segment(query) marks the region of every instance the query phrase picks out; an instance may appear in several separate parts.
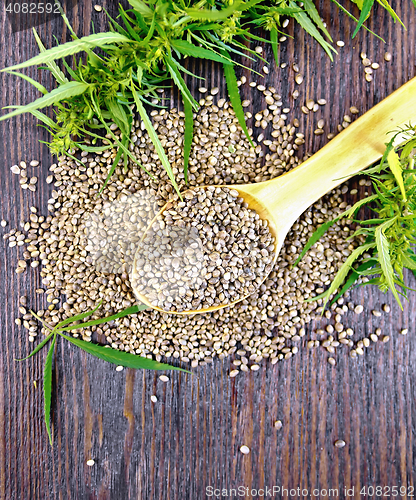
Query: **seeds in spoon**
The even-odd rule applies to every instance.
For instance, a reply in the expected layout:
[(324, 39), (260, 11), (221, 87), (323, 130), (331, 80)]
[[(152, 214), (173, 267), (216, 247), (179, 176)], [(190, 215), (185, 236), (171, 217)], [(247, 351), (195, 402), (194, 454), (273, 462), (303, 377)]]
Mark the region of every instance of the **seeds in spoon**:
[(165, 311), (181, 311), (198, 310), (233, 302), (256, 291), (264, 279), (270, 272), (274, 254), (274, 239), (269, 230), (267, 221), (262, 220), (256, 212), (249, 208), (236, 190), (223, 187), (208, 187), (193, 189), (185, 193), (184, 201), (166, 209), (151, 226), (137, 252), (131, 278), (133, 289), (138, 293), (145, 296), (152, 305), (159, 307)]

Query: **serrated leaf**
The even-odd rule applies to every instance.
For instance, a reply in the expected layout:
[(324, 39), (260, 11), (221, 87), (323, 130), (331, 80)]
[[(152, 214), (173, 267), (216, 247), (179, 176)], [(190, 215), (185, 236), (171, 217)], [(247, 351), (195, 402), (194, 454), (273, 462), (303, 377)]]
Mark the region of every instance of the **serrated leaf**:
[(166, 57), (165, 61), (166, 65), (173, 80), (178, 87), (181, 93), (183, 99), (187, 99), (191, 104), (194, 110), (196, 111), (200, 108), (198, 102), (194, 99), (184, 81), (177, 68), (176, 69), (175, 61), (171, 58)]
[(402, 256), (402, 262), (404, 267), (413, 271), (414, 270), (416, 270), (416, 260), (413, 259), (405, 254), (403, 255)]
[(141, 40), (140, 36), (133, 28), (130, 23), (127, 15), (121, 5), (120, 4), (119, 10), (120, 16), (121, 16), (130, 36), (135, 40), (139, 42), (141, 42)]
[(394, 271), (391, 263), (389, 243), (384, 233), (385, 230), (389, 227), (397, 220), (397, 216), (389, 221), (384, 223), (378, 227), (375, 231), (375, 238), (377, 249), (378, 255), (378, 259), (382, 270), (383, 276), (388, 286), (399, 304), (402, 310), (403, 309), (395, 286), (395, 282)]
[[(227, 87), (227, 89), (231, 104), (241, 127), (247, 138), (251, 146), (254, 147), (254, 144), (248, 130), (245, 120), (244, 111), (242, 105), (238, 87), (237, 80), (234, 69), (234, 66), (230, 65), (224, 65), (224, 71)], [(220, 51), (229, 58), (229, 55), (224, 49)]]
[(73, 344), (92, 355), (108, 362), (126, 367), (138, 369), (163, 370), (175, 370), (190, 373), (192, 373), (181, 368), (170, 365), (136, 355), (91, 343), (75, 338), (69, 337), (63, 334), (59, 334), (64, 338)]
[(234, 12), (238, 11), (242, 11), (246, 10), (259, 3), (264, 0), (253, 0), (246, 2), (240, 0), (236, 0), (230, 5), (220, 10), (214, 10), (190, 8), (185, 10), (188, 16), (194, 19), (215, 21), (218, 20), (224, 20), (230, 17)]
[(342, 213), (338, 218), (345, 217), (349, 218), (353, 217), (360, 207), (377, 199), (378, 199), (378, 195), (372, 195), (370, 196), (360, 200), (357, 202), (350, 208)]
[(159, 158), (171, 181), (174, 188), (180, 197), (181, 198), (180, 190), (177, 184), (173, 173), (172, 168), (157, 134), (149, 117), (148, 116), (146, 111), (135, 89), (132, 87), (131, 89), (136, 105), (138, 111), (157, 153)]
[(339, 270), (327, 291), (326, 290), (325, 295), (326, 295), (323, 307), (325, 308), (330, 296), (342, 285), (346, 277), (350, 271), (355, 261), (359, 257), (368, 250), (375, 247), (375, 243), (369, 243), (360, 246), (353, 251), (348, 257), (344, 263)]
[[(358, 23), (358, 19), (354, 16), (346, 9), (336, 0), (332, 0), (332, 2), (336, 4), (339, 9), (356, 22)], [(384, 39), (364, 25), (363, 24), (363, 28), (380, 40), (384, 43), (386, 43)], [(358, 6), (358, 4), (356, 1), (355, 4), (356, 2)], [(361, 3), (362, 5), (362, 0)]]
[(0, 121), (25, 113), (53, 105), (65, 99), (79, 95), (85, 92), (89, 88), (88, 84), (77, 82), (69, 82), (61, 85), (47, 94), (26, 105), (20, 107), (14, 111), (0, 117)]
[(9, 74), (17, 76), (27, 81), (37, 88), (41, 93), (46, 94), (48, 93), (47, 89), (42, 85), (38, 82), (30, 77), (21, 73), (13, 71), (7, 71)]
[(57, 125), (53, 120), (43, 113), (37, 110), (32, 110), (30, 113), (34, 116), (40, 121), (51, 128), (51, 129), (55, 129), (57, 126)]
[(416, 138), (412, 138), (414, 139), (410, 139), (403, 145), (400, 146), (403, 147), (403, 148), (401, 152), (401, 158), (406, 158), (411, 154), (412, 150), (416, 148)]
[(371, 259), (357, 267), (357, 269), (353, 270), (341, 289), (331, 301), (330, 306), (334, 303), (350, 289), (353, 285), (362, 275), (363, 272), (375, 265), (377, 261), (375, 259)]
[(27, 356), (25, 358), (15, 359), (15, 361), (21, 361), (26, 360), (33, 356), (43, 348), (49, 341), (54, 334), (52, 333), (44, 339), (41, 343), (37, 345), (33, 351)]
[(50, 421), (51, 406), (52, 384), (52, 365), (54, 350), (56, 342), (56, 334), (53, 339), (46, 358), (43, 375), (43, 381), (44, 403), (44, 415), (45, 423), (49, 439), (50, 444), (52, 445), (52, 439)]
[(278, 33), (276, 28), (272, 28), (270, 32), (270, 40), (274, 57), (275, 59), (276, 65), (279, 66), (279, 62), (278, 43)]
[(391, 6), (387, 0), (377, 0), (379, 4), (383, 6), (389, 13), (394, 20), (394, 22), (398, 21), (404, 28), (406, 31), (406, 28), (404, 24), (398, 15)]
[(6, 71), (24, 68), (34, 65), (45, 64), (88, 49), (92, 49), (96, 47), (103, 47), (106, 45), (114, 43), (131, 43), (132, 40), (118, 33), (110, 32), (105, 33), (95, 34), (71, 41), (50, 49), (48, 49), (40, 54), (22, 63), (6, 68), (0, 71)]
[(145, 305), (136, 305), (125, 309), (113, 315), (79, 324), (67, 326), (68, 327), (61, 328), (55, 327), (60, 332), (67, 331), (94, 326), (101, 324), (110, 322), (124, 317), (133, 314), (149, 309), (149, 306)]
[(328, 221), (317, 228), (311, 236), (304, 247), (302, 251), (292, 266), (292, 268), (297, 266), (297, 265), (302, 259), (306, 253), (326, 232), (334, 223), (338, 221), (339, 217), (338, 218)]
[(332, 43), (332, 39), (323, 22), (312, 0), (303, 0), (303, 6), (309, 16), (315, 24), (325, 35)]
[[(325, 51), (329, 57), (332, 62), (333, 60), (333, 56), (331, 52), (338, 53), (335, 49), (331, 44), (326, 41), (308, 16), (304, 11), (299, 13), (294, 13), (293, 16), (303, 29), (309, 33), (322, 47)], [(293, 0), (288, 3), (293, 8), (297, 7)]]
[(95, 308), (89, 311), (75, 315), (69, 318), (67, 318), (59, 323), (54, 327), (54, 330), (62, 329), (63, 328), (67, 325), (73, 322), (80, 321), (91, 315), (97, 311), (101, 306), (103, 301), (101, 300)]
[(110, 98), (109, 99), (105, 99), (105, 103), (111, 115), (113, 120), (124, 135), (130, 135), (131, 130), (129, 126), (130, 125), (130, 121), (122, 105), (114, 99)]
[(129, 2), (135, 10), (143, 16), (148, 17), (152, 15), (153, 13), (152, 9), (144, 2), (140, 0), (128, 0)]
[(108, 145), (104, 146), (92, 146), (86, 145), (82, 143), (76, 143), (76, 146), (80, 149), (84, 151), (91, 152), (102, 152), (107, 150), (111, 148), (112, 147)]
[(405, 188), (403, 180), (402, 169), (400, 162), (400, 158), (393, 148), (387, 155), (387, 159), (388, 165), (394, 176), (398, 185), (400, 188), (404, 202), (408, 201), (407, 200)]
[[(63, 84), (67, 82), (68, 82), (68, 80), (62, 71), (59, 67), (55, 62), (51, 62), (47, 64), (47, 66), (58, 83)], [(35, 28), (33, 28), (33, 30), (34, 36), (39, 48), (40, 52), (43, 53), (47, 50), (43, 44)]]
[(191, 105), (187, 99), (183, 99), (185, 118), (184, 143), (184, 177), (185, 183), (188, 183), (188, 170), (189, 158), (192, 144), (193, 136), (193, 110)]
[(360, 16), (355, 30), (352, 36), (352, 38), (354, 38), (365, 21), (369, 15), (374, 3), (374, 0), (363, 0)]
[(172, 40), (171, 43), (173, 48), (182, 54), (188, 56), (211, 60), (225, 64), (233, 64), (232, 61), (228, 60), (211, 50), (206, 49), (190, 43), (185, 40)]
[[(123, 148), (119, 147), (115, 156), (111, 167), (108, 173), (105, 181), (99, 192), (100, 196), (103, 191), (107, 185), (111, 178), (116, 168), (123, 153)], [(125, 147), (126, 145), (126, 139), (122, 139), (122, 145), (123, 143)]]

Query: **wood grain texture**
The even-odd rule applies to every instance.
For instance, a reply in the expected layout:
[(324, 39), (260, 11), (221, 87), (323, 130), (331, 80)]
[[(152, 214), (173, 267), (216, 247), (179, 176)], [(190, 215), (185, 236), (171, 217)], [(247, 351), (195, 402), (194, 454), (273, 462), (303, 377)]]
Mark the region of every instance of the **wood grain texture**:
[[(32, 347), (25, 332), (14, 324), (20, 295), (28, 295), (32, 307), (42, 306), (34, 291), (41, 283), (34, 273), (14, 274), (18, 253), (2, 242), (0, 273), (0, 332), (2, 343), (0, 355), (0, 499), (11, 500), (126, 500), (196, 500), (208, 498), (205, 487), (232, 488), (243, 486), (256, 489), (275, 486), (290, 488), (340, 488), (339, 498), (344, 498), (344, 488), (355, 488), (354, 499), (372, 498), (358, 495), (363, 485), (411, 486), (415, 480), (415, 370), (416, 366), (415, 297), (412, 293), (402, 313), (389, 297), (370, 287), (354, 291), (352, 301), (366, 305), (366, 312), (360, 316), (348, 315), (343, 324), (354, 327), (360, 339), (380, 326), (391, 342), (374, 344), (364, 356), (352, 361), (342, 349), (336, 367), (329, 366), (324, 350), (307, 351), (304, 344), (296, 357), (274, 366), (264, 365), (260, 371), (229, 379), (229, 360), (198, 369), (194, 376), (172, 372), (170, 382), (162, 384), (155, 373), (129, 370), (117, 373), (114, 366), (94, 358), (59, 340), (54, 363), (53, 447), (49, 446), (43, 422), (42, 373), (46, 352), (20, 364), (13, 359), (26, 355)], [(332, 132), (352, 104), (364, 112), (415, 75), (416, 16), (410, 0), (396, 1), (395, 7), (409, 30), (394, 24), (382, 9), (378, 9), (369, 26), (387, 40), (387, 46), (363, 30), (351, 41), (354, 25), (326, 0), (321, 2), (321, 12), (335, 40), (346, 41), (332, 64), (310, 37), (290, 25), (289, 33), (295, 37), (281, 45), (281, 62), (297, 62), (305, 79), (292, 117), (298, 117), (306, 137), (306, 150), (313, 153), (326, 142), (325, 136), (312, 135), (318, 118), (324, 118)], [(42, 159), (39, 176), (45, 177), (50, 160), (47, 148), (37, 141), (48, 137), (31, 116), (26, 115), (0, 124), (1, 163), (0, 190), (0, 218), (9, 221), (9, 227), (16, 227), (34, 204), (46, 213), (49, 186), (40, 181), (37, 193), (21, 191), (17, 177), (10, 174), (8, 167), (22, 159)], [(30, 30), (13, 34), (2, 10), (0, 14), (0, 68), (34, 57), (36, 50)], [(1, 105), (28, 102), (36, 96), (28, 84), (1, 73)], [(97, 31), (105, 26), (103, 13), (94, 12), (91, 1), (84, 1), (68, 15), (78, 34), (88, 34), (91, 18)], [(266, 84), (275, 86), (291, 110), (294, 106), (291, 95), (295, 87), (290, 67), (283, 70), (272, 66)], [(39, 28), (44, 43), (52, 45), (54, 33), (62, 42), (69, 37), (60, 18)], [(206, 85), (217, 85), (224, 91), (223, 75), (214, 63), (200, 67), (192, 60), (189, 65), (209, 77)], [(313, 116), (300, 114), (298, 104), (309, 98), (325, 98), (330, 103)], [(380, 62), (373, 84), (365, 82), (359, 54), (364, 50), (372, 61)], [(385, 302), (392, 306), (391, 314), (376, 318), (370, 312)], [(256, 110), (261, 104), (250, 87), (243, 87), (244, 95), (254, 99)], [(392, 64), (382, 62), (386, 48), (394, 54)], [(45, 74), (32, 67), (26, 73), (36, 78)], [(333, 443), (338, 439), (346, 440), (346, 448), (336, 449)], [(250, 455), (242, 455), (238, 448), (245, 443), (251, 450)], [(117, 2), (100, 2), (114, 12)], [(272, 425), (279, 418), (284, 424), (279, 432)], [(403, 327), (410, 328), (406, 338), (397, 333)], [(93, 468), (85, 464), (89, 458), (96, 460)], [(153, 393), (159, 398), (155, 405), (149, 399)], [(270, 48), (265, 48), (268, 60), (272, 60)], [(52, 85), (46, 76), (42, 76), (44, 85)], [(289, 498), (312, 498), (296, 494)], [(261, 498), (251, 493), (244, 498)], [(308, 328), (308, 337), (316, 324)]]

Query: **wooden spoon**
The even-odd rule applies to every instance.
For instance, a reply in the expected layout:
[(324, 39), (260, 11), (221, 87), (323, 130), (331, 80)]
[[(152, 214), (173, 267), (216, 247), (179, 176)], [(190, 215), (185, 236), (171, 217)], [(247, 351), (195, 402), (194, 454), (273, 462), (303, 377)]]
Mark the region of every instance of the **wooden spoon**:
[[(275, 263), (286, 236), (293, 224), (304, 211), (329, 191), (381, 158), (389, 138), (386, 134), (416, 119), (416, 76), (355, 121), (310, 158), (294, 169), (274, 179), (260, 183), (226, 186), (238, 191), (240, 195), (248, 204), (249, 208), (253, 209), (259, 214), (260, 218), (268, 221), (270, 230), (275, 238), (275, 254), (273, 264)], [(233, 305), (246, 297), (233, 302), (198, 310), (177, 312), (173, 311), (165, 311), (151, 304), (145, 296), (135, 290), (136, 297), (145, 304), (162, 312), (184, 315), (209, 312)], [(162, 213), (173, 202), (169, 202), (161, 210), (158, 215)]]

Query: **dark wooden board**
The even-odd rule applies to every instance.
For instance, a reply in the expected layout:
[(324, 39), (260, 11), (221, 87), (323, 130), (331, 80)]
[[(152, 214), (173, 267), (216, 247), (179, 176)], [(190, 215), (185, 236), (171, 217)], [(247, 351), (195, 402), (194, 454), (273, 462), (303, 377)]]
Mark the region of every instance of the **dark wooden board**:
[[(198, 369), (194, 376), (175, 373), (168, 384), (162, 384), (155, 373), (130, 370), (116, 372), (114, 367), (59, 341), (54, 364), (53, 447), (49, 446), (43, 421), (42, 374), (46, 351), (26, 362), (15, 362), (32, 348), (25, 332), (14, 324), (20, 295), (28, 295), (32, 307), (40, 306), (34, 290), (41, 284), (33, 273), (15, 275), (17, 252), (2, 243), (0, 273), (0, 498), (9, 500), (90, 499), (196, 500), (208, 498), (206, 487), (259, 489), (274, 486), (309, 489), (309, 497), (293, 492), (289, 497), (276, 493), (274, 498), (311, 498), (313, 489), (339, 488), (339, 495), (331, 498), (346, 498), (344, 488), (355, 488), (354, 499), (377, 498), (358, 494), (362, 486), (414, 486), (415, 436), (415, 385), (416, 349), (414, 313), (416, 302), (414, 293), (401, 312), (391, 299), (371, 287), (352, 292), (353, 302), (365, 304), (366, 312), (360, 316), (348, 315), (346, 322), (364, 337), (380, 326), (391, 342), (372, 346), (364, 356), (352, 361), (344, 349), (338, 356), (338, 364), (332, 368), (323, 349), (308, 351), (305, 346), (289, 361), (272, 366), (264, 364), (261, 371), (229, 379), (229, 360)], [(381, 8), (372, 19), (369, 26), (386, 39), (387, 46), (363, 30), (351, 41), (354, 25), (327, 0), (321, 2), (321, 11), (335, 40), (346, 41), (333, 64), (311, 38), (290, 25), (289, 33), (295, 37), (281, 45), (281, 62), (298, 63), (305, 78), (299, 99), (325, 97), (330, 104), (318, 111), (334, 130), (352, 104), (365, 111), (415, 75), (416, 15), (410, 0), (396, 1), (395, 5), (408, 30), (394, 24)], [(44, 182), (50, 158), (47, 148), (37, 141), (48, 137), (29, 115), (1, 123), (0, 219), (9, 220), (9, 227), (16, 227), (33, 203), (45, 213), (49, 187)], [(37, 53), (31, 30), (13, 34), (1, 8), (0, 17), (0, 68), (22, 61)], [(23, 192), (8, 167), (22, 159), (42, 159), (38, 192)], [(1, 105), (30, 102), (36, 95), (27, 83), (1, 73)], [(80, 3), (69, 15), (78, 34), (89, 34), (91, 18), (97, 30), (105, 28), (104, 14), (95, 12), (90, 1)], [(293, 110), (293, 79), (286, 76), (293, 70), (273, 68), (265, 81), (276, 87)], [(296, 110), (306, 137), (306, 149), (313, 153), (327, 141), (313, 135), (314, 119)], [(63, 42), (69, 37), (61, 19), (57, 19), (39, 28), (45, 44), (53, 44), (53, 33)], [(359, 53), (364, 50), (372, 60), (381, 63), (372, 84), (365, 83)], [(218, 84), (223, 90), (223, 76), (218, 67), (209, 65), (199, 70), (209, 74), (208, 84)], [(385, 303), (392, 304), (392, 313), (377, 319), (369, 312)], [(384, 50), (392, 51), (393, 63), (383, 63)], [(252, 451), (245, 457), (238, 449), (245, 443)], [(345, 449), (334, 448), (336, 439), (346, 440)], [(42, 72), (31, 67), (26, 73), (37, 78)], [(279, 418), (284, 424), (279, 432), (272, 425)], [(400, 328), (410, 328), (407, 337), (399, 335)], [(114, 11), (116, 2), (100, 2)], [(89, 468), (85, 461), (94, 457), (95, 465)], [(155, 405), (149, 399), (153, 393), (159, 398)], [(243, 498), (261, 498), (252, 492)], [(313, 498), (327, 498), (323, 492)]]

